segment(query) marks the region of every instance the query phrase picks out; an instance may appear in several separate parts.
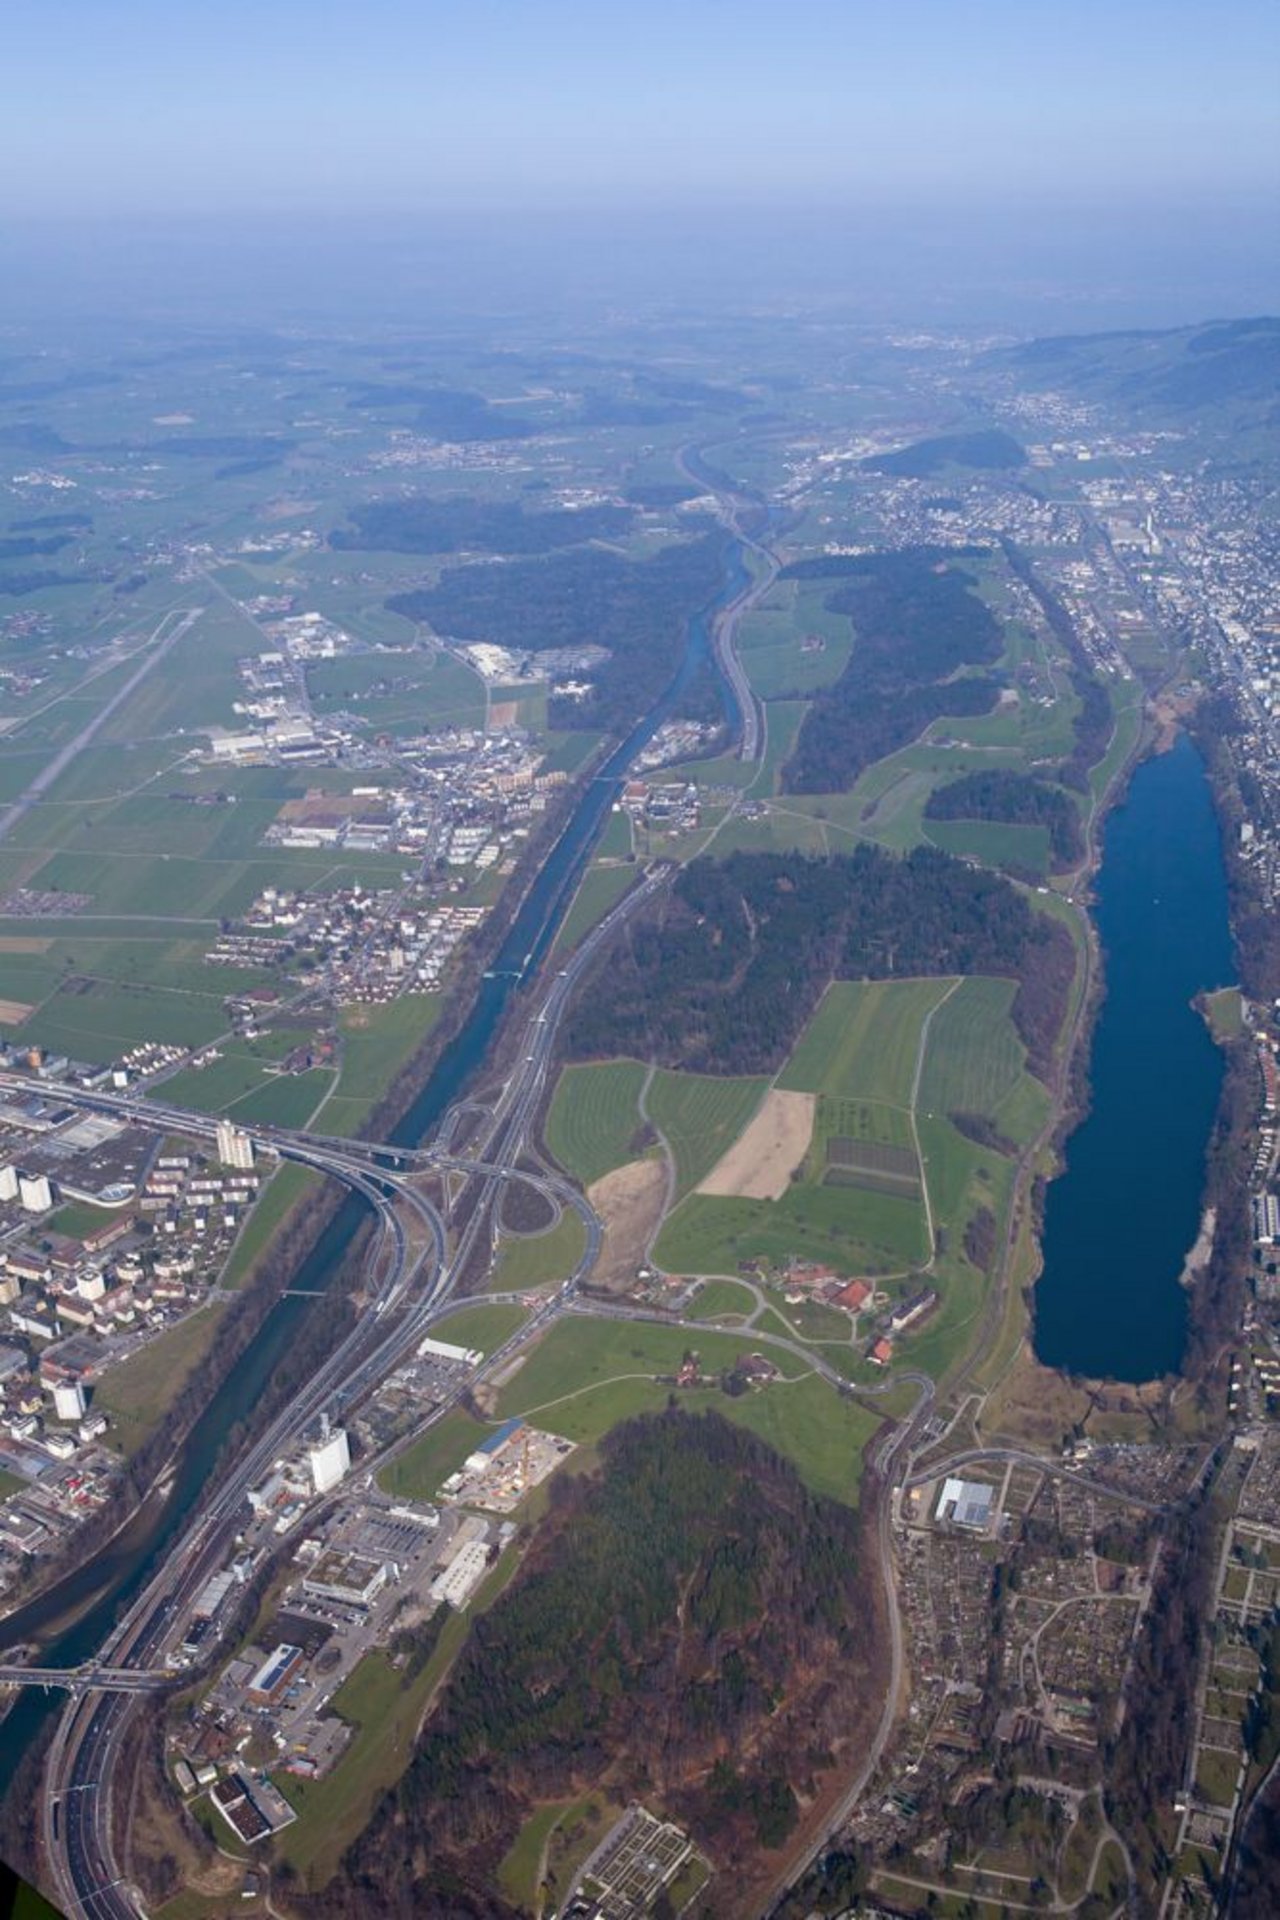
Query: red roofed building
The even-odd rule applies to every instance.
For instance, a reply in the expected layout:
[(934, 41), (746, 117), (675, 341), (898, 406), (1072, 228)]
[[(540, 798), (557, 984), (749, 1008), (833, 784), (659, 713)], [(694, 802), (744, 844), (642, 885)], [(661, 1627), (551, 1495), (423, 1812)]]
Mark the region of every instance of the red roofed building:
[(882, 1337), (876, 1341), (870, 1351), (869, 1357), (873, 1363), (882, 1366), (888, 1365), (893, 1356), (893, 1343), (887, 1338)]
[(832, 1297), (833, 1304), (844, 1308), (853, 1313), (859, 1311), (871, 1297), (872, 1289), (864, 1280), (853, 1280)]

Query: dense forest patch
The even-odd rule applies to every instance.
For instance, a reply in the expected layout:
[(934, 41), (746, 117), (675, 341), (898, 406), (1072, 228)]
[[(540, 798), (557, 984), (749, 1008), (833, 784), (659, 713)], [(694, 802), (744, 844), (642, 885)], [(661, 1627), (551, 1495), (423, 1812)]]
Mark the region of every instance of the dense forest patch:
[(1034, 777), (1005, 768), (970, 772), (932, 791), (924, 809), (927, 820), (971, 820), (1042, 826), (1048, 830), (1054, 866), (1058, 869), (1071, 867), (1083, 857), (1084, 845), (1078, 810), (1066, 792)]
[(838, 681), (818, 693), (804, 719), (792, 757), (784, 770), (784, 786), (791, 792), (830, 792), (849, 788), (868, 765), (916, 739), (933, 720), (943, 717), (971, 717), (991, 711), (1001, 689), (989, 675), (968, 671), (995, 663), (1004, 649), (997, 618), (973, 590), (972, 576), (939, 550), (918, 548), (900, 552), (822, 556), (798, 562), (784, 569), (781, 577), (838, 581), (826, 602), (827, 609), (851, 617), (856, 637), (852, 655)]
[(923, 846), (901, 859), (866, 843), (847, 855), (818, 859), (772, 853), (738, 853), (721, 862), (701, 858), (683, 869), (672, 885), (627, 923), (594, 966), (566, 1024), (566, 1049), (575, 1059), (631, 1056), (674, 1068), (721, 1075), (776, 1072), (789, 1056), (829, 980), (983, 974), (1015, 978), (1019, 982), (1011, 1011), (1033, 1071), (1045, 1075), (1065, 1014), (1076, 959), (1069, 935), (1005, 879)]
[(634, 561), (605, 548), (582, 548), (545, 559), (448, 568), (436, 586), (391, 597), (387, 605), (410, 619), (430, 622), (436, 631), (461, 640), (485, 640), (533, 651), (598, 645), (610, 648), (610, 661), (592, 672), (593, 692), (581, 700), (552, 700), (552, 725), (624, 732), (650, 707), (677, 670), (688, 621), (713, 600), (723, 581), (723, 537), (711, 535), (688, 543), (672, 543), (645, 561)]
[(353, 529), (337, 529), (330, 537), (330, 546), (340, 550), (370, 550), (443, 555), (467, 550), (524, 555), (543, 554), (596, 539), (621, 537), (629, 530), (634, 516), (631, 508), (605, 504), (574, 510), (563, 509), (529, 513), (513, 502), (485, 500), (463, 495), (379, 500), (353, 506), (350, 513)]
[(347, 404), (353, 409), (375, 411), (412, 406), (417, 408), (413, 424), (418, 431), (450, 443), (473, 444), (529, 438), (540, 430), (536, 423), (512, 407), (494, 407), (480, 392), (408, 382), (390, 383), (373, 382), (356, 385)]
[(790, 1465), (760, 1441), (718, 1416), (670, 1412), (629, 1421), (602, 1441), (603, 1468), (593, 1475), (557, 1478), (549, 1511), (510, 1590), (477, 1622), (412, 1761), (345, 1860), (332, 1897), (390, 1917), (501, 1911), (482, 1890), (534, 1804), (599, 1789), (667, 1808), (719, 1857), (742, 1870), (785, 1839), (797, 1819), (797, 1793), (813, 1792), (836, 1750), (877, 1707), (871, 1673), (873, 1647), (856, 1514), (807, 1491)]
[(900, 477), (928, 477), (950, 466), (960, 466), (981, 470), (1014, 470), (1026, 464), (1027, 456), (1021, 445), (1010, 435), (998, 428), (932, 437), (886, 453), (866, 457), (861, 463), (863, 469)]

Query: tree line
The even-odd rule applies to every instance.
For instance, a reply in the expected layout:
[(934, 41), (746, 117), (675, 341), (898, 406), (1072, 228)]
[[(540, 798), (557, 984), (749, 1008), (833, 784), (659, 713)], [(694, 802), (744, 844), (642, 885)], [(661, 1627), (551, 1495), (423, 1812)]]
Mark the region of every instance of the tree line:
[(994, 664), (1002, 653), (1001, 629), (993, 613), (972, 589), (972, 576), (958, 565), (955, 552), (923, 547), (883, 553), (817, 556), (785, 567), (782, 578), (838, 581), (825, 603), (828, 610), (850, 616), (856, 631), (856, 647), (838, 681), (813, 696), (782, 778), (790, 792), (827, 792), (848, 789), (868, 765), (914, 740), (932, 720), (945, 716), (970, 717), (991, 711), (1000, 690), (994, 678), (968, 670)]
[(564, 1044), (571, 1058), (598, 1058), (629, 1054), (673, 1068), (712, 1074), (774, 1073), (786, 1060), (830, 980), (985, 974), (1017, 979), (1012, 1015), (1035, 1072), (1046, 1073), (1063, 1022), (1076, 963), (1070, 936), (1002, 876), (966, 865), (934, 848), (919, 847), (903, 858), (864, 843), (848, 854), (821, 858), (779, 853), (736, 853), (719, 862), (704, 857), (685, 866), (672, 885), (629, 919), (597, 959), (567, 1019)]
[(579, 548), (544, 559), (516, 560), (504, 565), (447, 568), (437, 585), (390, 597), (388, 607), (412, 620), (429, 622), (437, 632), (465, 641), (487, 640), (531, 651), (599, 646), (609, 649), (609, 660), (586, 673), (593, 690), (585, 698), (552, 700), (552, 721), (557, 726), (623, 733), (654, 704), (677, 670), (689, 621), (712, 602), (723, 584), (724, 536), (717, 533), (665, 547), (644, 561), (632, 560), (605, 548)]

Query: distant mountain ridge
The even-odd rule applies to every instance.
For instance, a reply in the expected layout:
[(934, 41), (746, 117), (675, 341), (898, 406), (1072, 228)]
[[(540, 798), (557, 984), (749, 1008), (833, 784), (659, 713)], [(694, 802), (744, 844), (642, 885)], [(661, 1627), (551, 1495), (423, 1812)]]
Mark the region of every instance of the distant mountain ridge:
[(1261, 316), (1214, 322), (1165, 331), (1133, 331), (1041, 338), (982, 356), (985, 366), (1039, 379), (1082, 398), (1114, 405), (1148, 424), (1273, 427), (1280, 422), (1280, 317)]

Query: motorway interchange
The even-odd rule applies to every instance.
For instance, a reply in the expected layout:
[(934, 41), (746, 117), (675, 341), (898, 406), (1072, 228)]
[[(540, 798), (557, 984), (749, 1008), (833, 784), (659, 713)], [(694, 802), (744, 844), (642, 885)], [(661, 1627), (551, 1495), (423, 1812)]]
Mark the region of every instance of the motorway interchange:
[[(484, 1115), (480, 1138), (467, 1153), (450, 1150), (458, 1108), (446, 1115), (432, 1145), (411, 1149), (276, 1129), (257, 1129), (258, 1145), (341, 1181), (369, 1202), (378, 1224), (368, 1259), (368, 1305), (346, 1337), (255, 1443), (208, 1492), (175, 1546), (91, 1663), (77, 1670), (0, 1665), (0, 1680), (64, 1687), (72, 1694), (49, 1751), (41, 1811), (43, 1848), (54, 1890), (68, 1914), (83, 1920), (138, 1920), (140, 1899), (116, 1868), (113, 1835), (113, 1776), (135, 1695), (174, 1685), (165, 1656), (180, 1641), (186, 1611), (212, 1572), (224, 1561), (242, 1519), (249, 1487), (323, 1414), (346, 1411), (402, 1364), (429, 1328), (465, 1302), (455, 1293), (484, 1233), (493, 1234), (495, 1201), (509, 1179), (526, 1180), (555, 1204), (578, 1212), (585, 1226), (585, 1247), (575, 1272), (517, 1333), (486, 1360), (480, 1376), (500, 1370), (513, 1350), (564, 1311), (575, 1311), (577, 1287), (597, 1263), (604, 1229), (583, 1193), (555, 1173), (523, 1165), (553, 1054), (557, 1027), (580, 975), (624, 919), (666, 882), (665, 870), (650, 870), (583, 942), (532, 1003), (514, 1066), (492, 1107), (465, 1106)], [(68, 1099), (93, 1110), (125, 1115), (198, 1140), (212, 1141), (217, 1121), (155, 1099), (66, 1090)], [(919, 1392), (912, 1417), (890, 1430), (874, 1464), (885, 1484), (933, 1402), (933, 1382), (913, 1373), (861, 1391), (884, 1394), (908, 1378)], [(413, 1184), (415, 1174), (463, 1175), (446, 1217)], [(891, 1729), (896, 1686), (887, 1695), (884, 1722), (846, 1801), (856, 1800)], [(812, 1351), (762, 1329), (759, 1340), (800, 1354), (839, 1391), (848, 1384)], [(643, 1310), (591, 1303), (592, 1314), (672, 1320)], [(0, 1083), (29, 1089), (24, 1076), (8, 1074)], [(891, 1599), (891, 1575), (886, 1537), (884, 1572)]]
[[(663, 871), (652, 871), (590, 933), (533, 1003), (515, 1065), (487, 1116), (481, 1139), (465, 1155), (442, 1148), (402, 1149), (278, 1129), (256, 1130), (259, 1145), (343, 1182), (373, 1207), (378, 1229), (368, 1256), (369, 1303), (352, 1330), (249, 1450), (208, 1491), (182, 1536), (91, 1663), (82, 1670), (0, 1667), (0, 1678), (67, 1687), (73, 1693), (50, 1748), (42, 1810), (43, 1844), (54, 1889), (69, 1915), (129, 1920), (141, 1911), (136, 1895), (117, 1873), (112, 1842), (112, 1775), (134, 1694), (171, 1682), (163, 1661), (181, 1633), (185, 1610), (231, 1546), (250, 1486), (321, 1414), (341, 1412), (372, 1390), (412, 1352), (430, 1325), (445, 1313), (483, 1233), (492, 1231), (494, 1202), (508, 1179), (527, 1180), (556, 1204), (573, 1208), (583, 1218), (587, 1240), (576, 1272), (519, 1337), (551, 1317), (594, 1265), (601, 1246), (602, 1224), (581, 1193), (560, 1177), (519, 1167), (543, 1093), (558, 1024), (579, 977), (622, 920), (664, 883)], [(216, 1134), (216, 1120), (159, 1101), (65, 1089), (68, 1102), (159, 1126), (205, 1142)], [(446, 1218), (413, 1184), (414, 1174), (445, 1172), (465, 1177)], [(4, 1084), (30, 1090), (23, 1075), (7, 1075)], [(489, 1358), (487, 1370), (504, 1363), (506, 1346)], [(448, 1142), (452, 1129), (448, 1116), (437, 1137)]]

